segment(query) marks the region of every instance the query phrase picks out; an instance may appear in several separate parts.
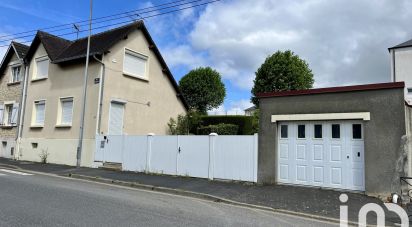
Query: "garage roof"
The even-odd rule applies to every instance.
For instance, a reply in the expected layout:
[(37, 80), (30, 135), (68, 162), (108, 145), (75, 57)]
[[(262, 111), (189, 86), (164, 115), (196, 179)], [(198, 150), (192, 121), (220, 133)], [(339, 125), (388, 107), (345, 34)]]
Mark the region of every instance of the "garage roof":
[(355, 91), (378, 90), (385, 89), (400, 88), (404, 88), (405, 86), (404, 82), (393, 82), (389, 83), (385, 83), (369, 84), (349, 86), (334, 87), (322, 88), (302, 90), (298, 90), (271, 92), (257, 94), (258, 99), (259, 98), (276, 97), (289, 96), (305, 95), (316, 94), (331, 93), (348, 92)]

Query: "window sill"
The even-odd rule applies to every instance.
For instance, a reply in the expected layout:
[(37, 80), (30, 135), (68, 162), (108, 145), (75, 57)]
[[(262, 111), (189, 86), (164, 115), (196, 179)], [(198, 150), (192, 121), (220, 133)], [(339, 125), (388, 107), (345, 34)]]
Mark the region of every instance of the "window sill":
[(147, 82), (149, 82), (149, 79), (148, 78), (135, 75), (129, 73), (123, 72), (123, 75), (129, 77), (141, 80)]
[(43, 78), (35, 78), (30, 81), (33, 82), (45, 80), (49, 78), (47, 77)]
[(69, 128), (73, 126), (70, 124), (58, 124), (54, 126), (57, 128)]
[(42, 128), (45, 126), (43, 125), (31, 125), (30, 128)]
[(16, 125), (1, 125), (0, 128), (9, 129), (14, 128), (12, 127), (16, 127)]
[(9, 86), (18, 85), (22, 82), (21, 81), (17, 81), (15, 82), (10, 82), (6, 84)]

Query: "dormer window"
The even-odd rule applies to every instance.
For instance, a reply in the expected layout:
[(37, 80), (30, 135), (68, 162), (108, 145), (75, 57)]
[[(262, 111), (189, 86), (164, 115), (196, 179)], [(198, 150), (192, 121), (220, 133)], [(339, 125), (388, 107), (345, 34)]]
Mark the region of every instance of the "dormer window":
[(35, 59), (36, 63), (36, 70), (35, 70), (33, 79), (35, 80), (47, 78), (48, 77), (49, 61), (48, 57), (40, 57)]
[(19, 82), (22, 80), (22, 67), (21, 65), (17, 65), (15, 66), (11, 66), (11, 72), (10, 83), (14, 83)]

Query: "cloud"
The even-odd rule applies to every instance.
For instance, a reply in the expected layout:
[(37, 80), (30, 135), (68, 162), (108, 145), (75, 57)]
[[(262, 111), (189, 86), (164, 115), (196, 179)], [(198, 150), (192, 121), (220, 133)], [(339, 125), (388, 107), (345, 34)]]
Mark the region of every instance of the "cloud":
[(174, 67), (182, 64), (187, 66), (191, 69), (206, 65), (206, 63), (204, 57), (199, 53), (194, 53), (190, 46), (186, 45), (178, 45), (180, 46), (172, 47), (167, 47), (162, 50), (162, 52), (167, 62), (170, 67)]
[[(290, 49), (308, 62), (315, 75), (315, 86), (319, 87), (352, 84), (382, 82), (390, 80), (390, 63), (387, 48), (411, 38), (410, 21), (412, 14), (412, 2), (405, 0), (394, 1), (386, 0), (375, 1), (359, 0), (343, 0), (327, 1), (323, 0), (293, 1), (282, 0), (278, 1), (270, 0), (251, 1), (247, 0), (230, 0), (210, 5), (200, 15), (189, 35), (192, 54), (198, 51), (208, 51), (204, 61), (216, 68), (222, 73), (223, 77), (241, 89), (248, 90), (253, 86), (254, 73), (267, 56), (276, 51)], [(192, 59), (186, 58), (187, 64), (192, 64)], [(185, 60), (180, 60), (178, 64), (185, 64)]]

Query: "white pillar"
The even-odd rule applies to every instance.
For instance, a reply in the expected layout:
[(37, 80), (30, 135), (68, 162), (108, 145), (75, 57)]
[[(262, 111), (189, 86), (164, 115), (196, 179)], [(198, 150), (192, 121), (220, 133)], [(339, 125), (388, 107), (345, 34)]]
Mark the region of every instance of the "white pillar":
[(208, 178), (211, 180), (215, 179), (214, 178), (214, 168), (215, 150), (215, 142), (217, 138), (218, 134), (216, 133), (211, 133), (209, 136), (209, 165)]
[(152, 147), (152, 142), (155, 135), (154, 133), (148, 133), (147, 138), (147, 142), (146, 159), (146, 163), (145, 172), (150, 172), (151, 164), (150, 166), (151, 161)]

